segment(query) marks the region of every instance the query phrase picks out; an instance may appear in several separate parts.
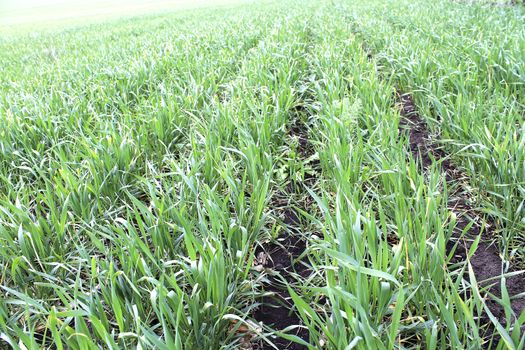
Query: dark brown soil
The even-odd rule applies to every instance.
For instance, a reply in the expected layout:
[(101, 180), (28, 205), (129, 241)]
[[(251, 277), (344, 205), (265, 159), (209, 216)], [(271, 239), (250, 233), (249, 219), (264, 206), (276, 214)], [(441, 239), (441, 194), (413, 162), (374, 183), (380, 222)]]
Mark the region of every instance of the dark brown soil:
[[(495, 236), (493, 231), (495, 224), (488, 218), (482, 231), (482, 216), (468, 203), (472, 202), (469, 194), (459, 186), (458, 190), (450, 195), (448, 205), (450, 209), (457, 217), (457, 224), (455, 236), (447, 246), (450, 251), (456, 242), (458, 243), (453, 262), (465, 261), (468, 253), (474, 239), (481, 235), (480, 241), (476, 250), (470, 260), (476, 278), (487, 292), (501, 298), (501, 281), (497, 278), (487, 282), (482, 282), (502, 275), (503, 263), (498, 246), (493, 242)], [(414, 158), (418, 160), (423, 171), (428, 169), (434, 160), (439, 161), (444, 172), (447, 183), (455, 183), (460, 184), (468, 181), (468, 177), (456, 168), (448, 158), (444, 151), (432, 142), (427, 126), (418, 113), (411, 94), (398, 94), (397, 99), (402, 118), (401, 128), (408, 130), (410, 149)], [(510, 297), (525, 292), (525, 278), (521, 274), (507, 278), (506, 287)], [(503, 307), (487, 295), (486, 302), (491, 313), (502, 323), (506, 323)], [(517, 318), (525, 308), (525, 298), (521, 298), (512, 300), (512, 308)], [(460, 237), (466, 227), (473, 223), (464, 236)], [(489, 321), (487, 315), (483, 316), (487, 324)]]
[[(287, 288), (282, 281), (291, 282), (295, 281), (294, 274), (304, 276), (308, 274), (308, 267), (299, 260), (306, 248), (306, 243), (301, 234), (301, 225), (300, 218), (296, 209), (290, 206), (290, 197), (295, 192), (304, 192), (303, 184), (289, 183), (284, 191), (281, 191), (273, 197), (271, 205), (277, 216), (281, 219), (285, 229), (275, 242), (268, 243), (256, 251), (257, 256), (263, 256), (263, 267), (272, 271), (269, 277), (269, 283), (265, 288), (266, 293), (270, 291), (273, 295), (263, 297), (260, 301), (261, 305), (253, 315), (254, 319), (266, 326), (279, 331), (291, 326), (301, 326), (302, 322), (298, 314), (295, 310)], [(302, 160), (313, 154), (314, 150), (308, 139), (308, 128), (296, 118), (295, 124), (290, 127), (288, 134), (298, 139), (298, 153)], [(270, 340), (279, 350), (307, 350), (306, 346), (278, 337)], [(294, 328), (293, 334), (306, 341), (309, 341), (309, 334), (307, 329), (303, 327)], [(261, 344), (261, 350), (276, 349), (265, 342)], [(302, 110), (302, 106), (295, 111), (298, 116)], [(304, 182), (314, 180), (311, 174)], [(301, 210), (308, 210), (304, 206)]]
[[(267, 259), (263, 266), (268, 269), (270, 269), (289, 282), (293, 281), (292, 273), (302, 274), (306, 270), (306, 266), (302, 264), (297, 260), (306, 248), (306, 242), (293, 233), (300, 225), (298, 217), (295, 211), (290, 208), (278, 208), (284, 216), (283, 222), (290, 231), (282, 235), (278, 238), (277, 243), (270, 243), (265, 246), (263, 250), (259, 250), (256, 254), (267, 254)], [(273, 293), (273, 296), (266, 296), (261, 299), (261, 307), (255, 312), (253, 316), (258, 322), (276, 330), (282, 330), (293, 325), (301, 325), (302, 323), (299, 316), (293, 308), (293, 303), (287, 289), (277, 276), (269, 276), (270, 283), (265, 287), (265, 291)], [(283, 338), (270, 339), (278, 349), (297, 350), (302, 350), (307, 348), (305, 346), (292, 342)], [(294, 334), (307, 341), (308, 339), (308, 331), (304, 328), (298, 328), (294, 330)], [(268, 344), (263, 342), (261, 350), (275, 349)]]

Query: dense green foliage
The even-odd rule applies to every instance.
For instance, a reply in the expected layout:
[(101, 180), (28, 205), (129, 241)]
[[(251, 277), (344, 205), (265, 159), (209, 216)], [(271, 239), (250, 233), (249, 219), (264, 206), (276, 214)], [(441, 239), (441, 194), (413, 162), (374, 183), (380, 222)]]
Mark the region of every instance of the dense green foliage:
[[(495, 223), (502, 255), (515, 264), (523, 264), (525, 219), (525, 13), (520, 7), (498, 8), (440, 1), (287, 1), (130, 19), (54, 32), (0, 37), (0, 342), (15, 348), (99, 349), (135, 348), (180, 349), (234, 349), (247, 347), (245, 327), (253, 334), (252, 345), (263, 340), (271, 330), (257, 326), (252, 316), (270, 271), (257, 269), (254, 250), (287, 228), (271, 200), (276, 192), (288, 191), (289, 207), (302, 208), (300, 233), (308, 244), (302, 261), (309, 265), (309, 276), (296, 276), (289, 284), (292, 301), (310, 333), (309, 349), (383, 349), (404, 348), (477, 349), (492, 341), (499, 348), (523, 349), (525, 315), (506, 325), (495, 324), (499, 336), (493, 337), (482, 315), (485, 303), (466, 262), (453, 264), (447, 246), (457, 221), (448, 204), (449, 185), (437, 163), (422, 173), (411, 153), (406, 133), (399, 133), (400, 114), (395, 105), (395, 89), (413, 93), (422, 116), (468, 178), (463, 185), (472, 191), (476, 208)], [(300, 143), (290, 130), (298, 120), (308, 127), (308, 140), (316, 153), (306, 160), (301, 156)], [(289, 192), (289, 183), (307, 184), (305, 191)], [(512, 314), (508, 299), (502, 298), (508, 314)]]
[(355, 22), (360, 34), (377, 54), (383, 66), (392, 73), (397, 85), (406, 90), (414, 91), (420, 109), (435, 132), (440, 135), (441, 141), (453, 155), (453, 159), (469, 174), (473, 193), (479, 200), (480, 209), (495, 219), (503, 239), (504, 251), (512, 255), (519, 254), (522, 266), (525, 253), (524, 237), (525, 227), (525, 135), (524, 131), (525, 99), (525, 39), (524, 12), (521, 7), (496, 8), (456, 5), (440, 2), (424, 7), (408, 2), (387, 7), (379, 6), (369, 6), (352, 10), (349, 20)]

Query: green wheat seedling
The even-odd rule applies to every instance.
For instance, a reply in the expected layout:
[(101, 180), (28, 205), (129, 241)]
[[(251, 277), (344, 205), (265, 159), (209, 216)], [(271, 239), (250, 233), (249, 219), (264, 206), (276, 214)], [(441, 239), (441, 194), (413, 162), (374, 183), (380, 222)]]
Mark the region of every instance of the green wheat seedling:
[[(523, 8), (443, 1), (257, 1), (235, 6), (117, 20), (84, 26), (20, 33), (8, 31), (0, 39), (0, 349), (251, 349), (271, 345), (277, 335), (309, 349), (523, 349), (525, 314), (517, 315), (503, 279), (520, 274), (518, 267), (488, 281), (503, 285), (501, 296), (492, 298), (503, 307), (508, 323), (490, 313), (486, 288), (477, 280), (470, 264), (477, 242), (462, 262), (454, 258), (459, 243), (451, 240), (459, 226), (456, 213), (448, 206), (458, 187), (464, 189), (480, 223), (493, 223), (490, 231), (508, 266), (523, 266), (525, 174), (525, 39)], [(423, 171), (414, 154), (395, 100), (395, 91), (410, 91), (432, 137), (466, 176), (459, 181), (448, 180), (436, 160)], [(302, 322), (278, 329), (255, 318), (265, 295), (275, 294), (275, 286), (290, 295), (285, 304)], [(306, 272), (280, 272), (261, 261), (272, 259), (268, 242), (281, 243), (286, 234), (298, 235), (307, 249), (293, 258)], [(292, 229), (282, 216), (285, 208), (299, 215)], [(308, 338), (297, 335), (300, 329), (308, 329)], [(476, 223), (470, 222), (461, 235)]]

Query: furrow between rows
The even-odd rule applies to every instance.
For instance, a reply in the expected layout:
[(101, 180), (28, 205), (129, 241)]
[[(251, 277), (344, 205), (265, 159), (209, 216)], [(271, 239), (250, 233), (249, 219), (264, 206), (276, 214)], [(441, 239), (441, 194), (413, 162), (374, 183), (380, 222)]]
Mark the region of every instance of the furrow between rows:
[[(449, 197), (448, 206), (457, 219), (454, 242), (449, 242), (448, 247), (449, 251), (454, 251), (453, 262), (469, 261), (477, 281), (484, 290), (497, 298), (501, 298), (503, 284), (510, 297), (517, 296), (511, 303), (514, 314), (510, 320), (506, 320), (505, 308), (491, 297), (486, 300), (487, 312), (492, 314), (502, 323), (511, 322), (522, 313), (525, 308), (525, 299), (520, 294), (525, 292), (525, 281), (520, 275), (512, 274), (517, 269), (509, 268), (502, 259), (498, 246), (493, 241), (491, 229), (495, 224), (488, 219), (484, 221), (481, 215), (470, 204), (470, 194), (462, 189), (462, 183), (468, 181), (467, 177), (449, 160), (445, 152), (432, 141), (429, 131), (424, 121), (418, 112), (411, 94), (397, 92), (397, 101), (402, 119), (400, 132), (407, 132), (409, 137), (410, 151), (413, 157), (419, 160), (422, 172), (428, 170), (434, 162), (438, 162), (441, 166), (448, 187), (459, 184), (456, 190)], [(505, 274), (511, 274), (500, 283), (499, 277)], [(485, 322), (490, 322), (489, 316), (485, 314)]]

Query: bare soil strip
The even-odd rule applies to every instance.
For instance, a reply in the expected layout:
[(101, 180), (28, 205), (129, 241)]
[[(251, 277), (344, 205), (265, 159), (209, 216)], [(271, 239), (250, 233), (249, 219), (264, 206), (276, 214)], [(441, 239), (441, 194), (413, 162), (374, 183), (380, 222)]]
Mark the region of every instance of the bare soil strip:
[[(298, 314), (293, 308), (293, 304), (286, 285), (281, 282), (283, 278), (288, 284), (296, 281), (292, 274), (303, 276), (308, 273), (308, 269), (299, 259), (306, 248), (306, 243), (300, 233), (301, 229), (300, 217), (297, 210), (291, 205), (290, 200), (295, 192), (305, 193), (305, 191), (302, 184), (290, 182), (284, 191), (280, 191), (273, 197), (271, 205), (277, 215), (281, 220), (286, 230), (278, 237), (277, 242), (271, 242), (263, 246), (263, 248), (256, 251), (258, 261), (262, 263), (263, 267), (270, 270), (269, 283), (264, 290), (270, 294), (260, 299), (261, 305), (253, 316), (256, 321), (276, 330), (281, 331), (291, 326), (301, 326), (302, 322)], [(314, 150), (308, 140), (308, 128), (300, 121), (299, 114), (303, 111), (302, 106), (297, 106), (295, 111), (296, 117), (288, 133), (290, 137), (298, 138), (298, 152), (302, 160), (306, 159)], [(279, 350), (306, 350), (306, 346), (279, 337), (271, 340)], [(291, 333), (308, 342), (309, 336), (308, 330), (302, 327), (298, 327)], [(267, 343), (263, 343), (262, 350), (276, 349)], [(306, 211), (306, 204), (301, 204), (300, 209)]]
[[(486, 291), (498, 298), (502, 297), (500, 281), (497, 277), (501, 275), (503, 263), (498, 246), (493, 242), (494, 232), (494, 223), (489, 220), (485, 223), (485, 229), (482, 229), (482, 218), (470, 204), (470, 195), (460, 187), (456, 192), (450, 194), (448, 205), (450, 209), (457, 217), (457, 225), (454, 240), (459, 241), (453, 261), (458, 262), (466, 260), (467, 254), (473, 243), (474, 239), (481, 234), (481, 238), (475, 253), (471, 256), (470, 261), (477, 280)], [(465, 183), (469, 178), (456, 168), (448, 158), (444, 151), (432, 142), (427, 126), (419, 114), (411, 95), (398, 93), (397, 102), (402, 118), (400, 125), (401, 130), (408, 129), (409, 136), (410, 150), (414, 158), (420, 161), (420, 165), (424, 171), (432, 164), (433, 160), (439, 161), (444, 172), (447, 183)], [(522, 275), (517, 275), (506, 278), (506, 287), (510, 297), (525, 292), (525, 280)], [(489, 296), (487, 296), (486, 303), (492, 314), (503, 324), (507, 323), (505, 319), (505, 313), (503, 307)], [(512, 300), (511, 305), (517, 318), (525, 308), (525, 298), (521, 297)], [(460, 236), (472, 221), (474, 223), (462, 238)], [(453, 249), (454, 242), (449, 242), (448, 248)], [(486, 321), (490, 322), (485, 314)]]

